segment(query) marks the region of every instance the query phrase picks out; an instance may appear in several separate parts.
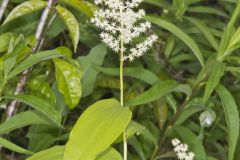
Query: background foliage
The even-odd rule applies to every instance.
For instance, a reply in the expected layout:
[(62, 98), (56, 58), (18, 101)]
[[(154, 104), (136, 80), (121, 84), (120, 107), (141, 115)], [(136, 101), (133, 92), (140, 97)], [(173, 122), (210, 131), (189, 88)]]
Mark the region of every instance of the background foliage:
[[(32, 0), (11, 0), (4, 14), (4, 19), (0, 27), (0, 81), (1, 107), (0, 142), (1, 146), (0, 159), (20, 160), (24, 159), (31, 160), (94, 160), (122, 160), (122, 132), (126, 129), (128, 137), (128, 155), (130, 160), (176, 159), (170, 141), (176, 137), (189, 145), (190, 150), (194, 152), (197, 160), (240, 160), (239, 120), (240, 78), (239, 56), (240, 36), (239, 20), (240, 0), (145, 0), (141, 7), (145, 9), (148, 15), (144, 18), (155, 25), (151, 31), (159, 35), (159, 39), (152, 50), (146, 55), (132, 63), (126, 62), (124, 72), (124, 98), (126, 107), (122, 108), (119, 103), (119, 56), (104, 46), (98, 37), (99, 31), (88, 22), (96, 8), (92, 1), (70, 0), (59, 0), (52, 7), (43, 34), (41, 35), (42, 45), (35, 51), (36, 45), (39, 41), (35, 36), (44, 8), (48, 5), (48, 1)], [(14, 95), (21, 73), (34, 65), (29, 76), (23, 94)], [(15, 114), (7, 118), (7, 107), (12, 100), (17, 100), (21, 102)]]

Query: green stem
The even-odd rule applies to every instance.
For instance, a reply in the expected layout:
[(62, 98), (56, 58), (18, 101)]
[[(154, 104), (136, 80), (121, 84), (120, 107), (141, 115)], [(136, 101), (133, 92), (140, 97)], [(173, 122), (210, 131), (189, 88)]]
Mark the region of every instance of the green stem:
[[(120, 102), (122, 107), (124, 107), (124, 97), (123, 82), (123, 75), (124, 59), (124, 44), (123, 35), (121, 31), (121, 39), (120, 46), (121, 44), (120, 53)], [(126, 129), (123, 133), (123, 154), (124, 160), (127, 160), (127, 140)], [(121, 27), (123, 31), (123, 23), (121, 20)], [(120, 11), (121, 13), (121, 18), (122, 16), (122, 10)]]

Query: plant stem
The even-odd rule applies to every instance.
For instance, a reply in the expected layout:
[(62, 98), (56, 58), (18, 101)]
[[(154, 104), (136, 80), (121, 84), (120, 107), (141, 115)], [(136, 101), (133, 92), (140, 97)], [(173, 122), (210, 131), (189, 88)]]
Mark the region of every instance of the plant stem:
[[(124, 91), (123, 82), (123, 75), (124, 59), (124, 45), (123, 34), (122, 32), (124, 27), (122, 19), (122, 9), (120, 10), (121, 16), (121, 39), (120, 46), (121, 44), (120, 53), (120, 102), (122, 107), (124, 107), (124, 93), (123, 89)], [(126, 129), (123, 133), (123, 154), (124, 160), (127, 160), (127, 152), (128, 148), (127, 144), (127, 140)]]
[(3, 1), (0, 8), (0, 21), (1, 21), (4, 13), (8, 5), (9, 1), (10, 0), (3, 0)]
[(197, 83), (196, 84), (193, 88), (192, 93), (191, 95), (186, 97), (184, 101), (177, 110), (173, 117), (170, 121), (166, 126), (164, 130), (163, 131), (163, 135), (161, 139), (157, 148), (157, 152), (154, 153), (152, 157), (152, 160), (154, 160), (158, 153), (160, 153), (162, 145), (163, 145), (167, 137), (167, 134), (168, 132), (172, 127), (175, 123), (177, 119), (180, 115), (184, 109), (193, 98), (195, 95), (202, 81), (201, 81)]
[[(33, 54), (38, 52), (40, 49), (42, 45), (43, 41), (44, 30), (46, 26), (48, 27), (50, 26), (49, 24), (47, 25), (47, 21), (49, 17), (50, 12), (52, 8), (55, 3), (55, 0), (49, 0), (48, 3), (48, 5), (44, 10), (36, 32), (36, 34), (35, 36), (37, 41), (35, 46), (32, 51)], [(32, 67), (23, 72), (20, 77), (20, 79), (18, 83), (15, 91), (14, 94), (15, 95), (21, 94), (24, 90), (28, 77), (32, 70)], [(15, 113), (20, 103), (19, 101), (15, 100), (14, 100), (10, 102), (11, 103), (7, 106), (6, 115), (7, 119), (11, 118)], [(52, 20), (50, 20), (49, 23), (52, 23)]]

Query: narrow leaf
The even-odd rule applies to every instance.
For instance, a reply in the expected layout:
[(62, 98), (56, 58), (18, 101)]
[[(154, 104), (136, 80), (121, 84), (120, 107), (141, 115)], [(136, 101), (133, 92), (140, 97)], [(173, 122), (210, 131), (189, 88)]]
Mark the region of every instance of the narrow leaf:
[(30, 95), (15, 95), (13, 96), (5, 96), (5, 98), (8, 98), (15, 99), (24, 103), (32, 107), (38, 111), (42, 113), (48, 117), (51, 120), (57, 124), (60, 125), (61, 117), (59, 113), (55, 110), (55, 106), (53, 106), (42, 99), (38, 97)]
[(10, 79), (32, 66), (42, 61), (48, 60), (53, 58), (62, 57), (64, 56), (60, 54), (56, 51), (54, 50), (50, 50), (48, 51), (43, 51), (36, 54), (32, 55), (25, 60), (23, 61), (19, 64), (14, 67), (14, 68), (9, 74), (7, 78)]
[(228, 140), (229, 145), (228, 150), (228, 160), (233, 160), (236, 147), (239, 135), (239, 115), (238, 108), (234, 99), (230, 92), (223, 86), (221, 85), (219, 85), (217, 89), (216, 87), (216, 90), (221, 99), (223, 105), (222, 105), (224, 110), (227, 123), (228, 127), (228, 135), (229, 133)]
[(146, 16), (146, 19), (155, 24), (165, 29), (174, 34), (180, 39), (191, 49), (198, 59), (202, 66), (204, 66), (204, 62), (203, 55), (201, 51), (196, 43), (192, 38), (179, 28), (175, 25), (167, 21), (160, 18), (161, 17), (153, 16)]
[(19, 153), (28, 154), (34, 154), (32, 152), (21, 147), (5, 139), (0, 137), (0, 145), (1, 145), (6, 148)]
[[(141, 80), (151, 85), (153, 85), (160, 81), (160, 80), (156, 75), (151, 72), (147, 70), (142, 68), (132, 67), (127, 67), (129, 68), (124, 68), (124, 76), (127, 76), (136, 78)], [(114, 76), (119, 76), (119, 68), (106, 68), (95, 65), (94, 67), (98, 70), (106, 74)]]
[[(18, 114), (12, 117), (8, 120), (0, 124), (0, 135), (5, 134), (16, 129), (24, 127), (30, 125), (44, 124), (47, 125), (53, 125), (55, 124), (43, 115), (42, 114), (35, 111), (27, 111)], [(32, 118), (29, 118), (30, 117)]]

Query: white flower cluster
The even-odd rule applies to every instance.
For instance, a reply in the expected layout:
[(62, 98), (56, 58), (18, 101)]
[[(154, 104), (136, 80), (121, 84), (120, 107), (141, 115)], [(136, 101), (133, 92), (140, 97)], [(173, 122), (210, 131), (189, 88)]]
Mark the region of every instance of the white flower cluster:
[[(116, 52), (122, 51), (121, 49), (125, 52), (127, 52), (125, 46), (123, 45), (131, 43), (134, 38), (138, 37), (147, 30), (151, 28), (151, 23), (146, 21), (145, 23), (141, 20), (145, 15), (145, 11), (141, 9), (136, 12), (134, 9), (139, 6), (139, 4), (144, 0), (125, 0), (127, 1), (119, 0), (95, 0), (95, 5), (102, 5), (104, 9), (99, 9), (94, 13), (94, 17), (91, 19), (91, 23), (92, 23), (98, 27), (103, 30), (100, 36), (103, 42), (111, 48)], [(124, 56), (123, 60), (128, 60), (133, 61), (134, 57), (139, 57), (145, 53), (153, 44), (157, 39), (157, 35), (152, 35), (143, 42), (137, 44), (135, 48), (129, 49), (129, 54)]]
[(178, 139), (176, 138), (172, 140), (172, 145), (174, 146), (174, 150), (176, 153), (179, 160), (193, 160), (195, 156), (196, 155), (192, 152), (188, 152), (188, 145), (183, 143), (180, 143), (182, 142)]

